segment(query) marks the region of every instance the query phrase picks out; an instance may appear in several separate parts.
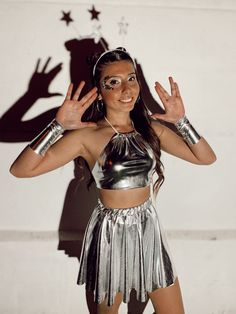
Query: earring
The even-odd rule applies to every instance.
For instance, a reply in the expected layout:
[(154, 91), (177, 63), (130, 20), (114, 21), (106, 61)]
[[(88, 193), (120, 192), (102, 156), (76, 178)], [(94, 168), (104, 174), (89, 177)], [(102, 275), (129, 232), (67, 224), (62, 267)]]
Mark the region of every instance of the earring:
[(135, 103), (137, 103), (135, 104), (139, 103), (140, 99), (141, 99), (139, 94), (138, 97)]
[(103, 112), (104, 104), (102, 100), (103, 99), (99, 99), (99, 101), (98, 99), (96, 104), (97, 108), (98, 113), (99, 112)]

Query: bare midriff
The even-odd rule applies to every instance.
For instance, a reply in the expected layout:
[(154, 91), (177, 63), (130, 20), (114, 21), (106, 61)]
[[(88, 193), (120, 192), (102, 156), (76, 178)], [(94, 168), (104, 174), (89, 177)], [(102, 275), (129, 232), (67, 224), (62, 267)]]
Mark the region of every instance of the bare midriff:
[(127, 189), (121, 190), (117, 190), (99, 189), (99, 197), (104, 206), (110, 208), (127, 208), (136, 206), (141, 204), (145, 202), (150, 196), (150, 186), (146, 186), (148, 187), (141, 188)]

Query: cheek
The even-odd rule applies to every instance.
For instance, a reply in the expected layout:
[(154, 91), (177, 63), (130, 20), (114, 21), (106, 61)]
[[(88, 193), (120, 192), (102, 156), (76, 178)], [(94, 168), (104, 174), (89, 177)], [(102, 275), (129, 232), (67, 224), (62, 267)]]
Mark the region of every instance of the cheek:
[(103, 92), (101, 95), (104, 102), (107, 103), (111, 102), (117, 99), (119, 99), (120, 95), (120, 92), (118, 91), (105, 91), (107, 92)]
[(135, 91), (138, 95), (140, 92), (140, 87), (137, 83), (137, 85), (133, 86), (133, 91)]

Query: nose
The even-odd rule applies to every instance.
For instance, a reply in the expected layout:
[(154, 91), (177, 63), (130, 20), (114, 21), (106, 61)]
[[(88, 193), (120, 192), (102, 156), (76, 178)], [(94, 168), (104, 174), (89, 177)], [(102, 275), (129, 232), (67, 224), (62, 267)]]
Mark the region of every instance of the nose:
[(131, 89), (131, 87), (128, 81), (123, 81), (121, 84), (122, 93), (124, 91), (126, 91)]

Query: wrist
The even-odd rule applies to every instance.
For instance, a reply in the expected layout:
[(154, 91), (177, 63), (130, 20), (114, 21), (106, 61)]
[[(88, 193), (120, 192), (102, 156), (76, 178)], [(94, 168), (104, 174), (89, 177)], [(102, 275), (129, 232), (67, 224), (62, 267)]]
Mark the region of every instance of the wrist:
[(193, 145), (198, 143), (201, 137), (191, 124), (185, 115), (175, 123), (175, 126), (181, 135), (184, 139), (189, 145)]
[(187, 117), (185, 116), (187, 115), (183, 115), (183, 117), (179, 118), (174, 124), (177, 129), (180, 128), (181, 128), (181, 126), (185, 123), (189, 123), (189, 121)]
[(64, 130), (63, 126), (55, 119), (53, 119), (40, 134), (33, 139), (29, 146), (35, 153), (44, 156), (49, 147), (54, 144), (57, 139), (63, 134)]
[(63, 123), (64, 122), (59, 121), (61, 120), (56, 117), (52, 120), (51, 124), (52, 122), (56, 123), (57, 127), (61, 130), (62, 134), (65, 130), (66, 132), (66, 129)]

